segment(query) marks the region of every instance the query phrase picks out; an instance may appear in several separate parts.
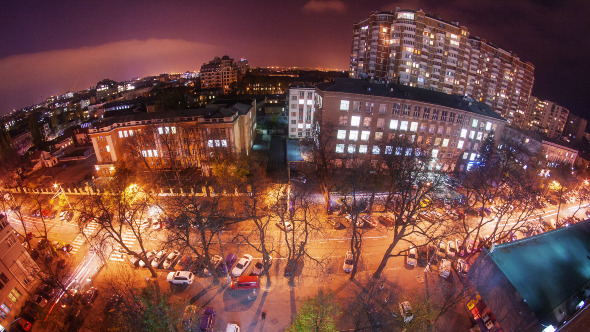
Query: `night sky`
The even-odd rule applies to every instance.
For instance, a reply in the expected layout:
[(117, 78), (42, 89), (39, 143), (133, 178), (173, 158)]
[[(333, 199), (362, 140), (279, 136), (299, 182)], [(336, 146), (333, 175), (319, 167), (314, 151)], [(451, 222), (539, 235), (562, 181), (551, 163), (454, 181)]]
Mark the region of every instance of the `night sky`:
[(590, 1), (510, 0), (466, 0), (378, 1), (374, 0), (352, 1), (329, 0), (275, 1), (201, 1), (197, 0), (177, 1), (148, 0), (134, 1), (31, 1), (2, 1), (0, 7), (0, 114), (39, 102), (49, 96), (87, 88), (106, 77), (119, 81), (166, 72), (198, 71), (202, 63), (225, 54), (236, 59), (246, 57), (252, 66), (291, 66), (348, 69), (353, 23), (367, 17), (371, 11), (393, 9), (421, 9), (428, 13), (437, 13), (441, 18), (467, 26), (471, 34), (484, 38), (534, 64), (536, 68), (533, 95), (556, 102), (578, 115), (590, 118), (590, 67), (587, 60), (590, 50), (590, 42), (587, 35), (590, 31)]

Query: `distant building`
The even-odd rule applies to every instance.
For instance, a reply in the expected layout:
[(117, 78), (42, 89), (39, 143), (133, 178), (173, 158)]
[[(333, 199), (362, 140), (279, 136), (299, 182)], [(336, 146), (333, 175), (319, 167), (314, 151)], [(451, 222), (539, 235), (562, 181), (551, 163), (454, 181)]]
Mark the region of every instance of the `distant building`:
[(250, 67), (247, 59), (243, 58), (241, 58), (240, 61), (238, 61), (236, 65), (238, 69), (240, 75), (244, 75), (249, 71)]
[[(334, 162), (338, 165), (343, 165), (353, 158), (368, 160), (377, 168), (381, 168), (381, 154), (421, 153), (421, 151), (401, 151), (404, 149), (393, 145), (397, 137), (404, 136), (415, 143), (421, 149), (429, 150), (434, 160), (430, 168), (445, 171), (464, 170), (469, 168), (477, 158), (480, 145), (490, 133), (494, 132), (497, 142), (502, 136), (506, 121), (487, 105), (465, 97), (397, 84), (379, 84), (357, 79), (336, 79), (332, 82), (316, 84), (316, 110), (315, 117), (318, 131), (329, 130), (334, 139), (333, 146), (329, 147), (336, 155)], [(307, 94), (303, 102), (306, 108), (308, 99)], [(294, 101), (291, 95), (290, 104)]]
[(1, 327), (8, 327), (17, 317), (29, 294), (31, 294), (34, 284), (35, 276), (39, 271), (38, 267), (29, 255), (21, 243), (17, 235), (5, 216), (0, 214), (0, 319)]
[(216, 57), (211, 61), (202, 65), (200, 73), (201, 83), (201, 88), (222, 88), (225, 94), (226, 93), (230, 92), (233, 84), (237, 83), (238, 68), (234, 62), (234, 60), (225, 55), (222, 58)]
[(10, 132), (11, 137), (13, 146), (19, 155), (24, 155), (33, 145), (32, 134), (28, 129), (19, 133)]
[(541, 133), (531, 130), (525, 130), (511, 126), (506, 126), (504, 129), (504, 136), (503, 140), (510, 140), (520, 145), (528, 150), (530, 154), (543, 153), (546, 160), (546, 166), (550, 168), (556, 167), (562, 164), (566, 164), (573, 165), (578, 155), (578, 150), (573, 147), (567, 142), (554, 139), (548, 138)]
[[(483, 249), (468, 273), (468, 278), (479, 296), (474, 297), (468, 304), (468, 308), (478, 325), (485, 327), (488, 319), (494, 327), (484, 330), (503, 331), (578, 331), (587, 330), (588, 306), (590, 294), (590, 221), (586, 220), (572, 225), (537, 235)], [(585, 319), (585, 330), (577, 323), (578, 319)], [(569, 328), (572, 324), (578, 328)]]
[(170, 111), (165, 113), (147, 113), (113, 117), (94, 123), (89, 133), (98, 162), (96, 168), (100, 176), (108, 176), (114, 169), (116, 162), (130, 163), (139, 167), (148, 167), (158, 169), (169, 169), (173, 167), (200, 169), (205, 176), (210, 175), (210, 166), (214, 158), (228, 154), (249, 154), (254, 142), (256, 125), (255, 106), (238, 103), (230, 107), (181, 110)]
[(315, 109), (315, 87), (302, 85), (300, 86), (290, 86), (287, 98), (288, 108), (288, 128), (289, 138), (311, 138), (313, 135), (313, 128)]
[(118, 92), (118, 83), (114, 81), (109, 79), (105, 79), (97, 83), (96, 88), (96, 96), (97, 100), (102, 100), (106, 98), (111, 95), (119, 93)]
[(468, 28), (455, 22), (449, 22), (434, 15), (429, 15), (420, 10), (398, 10), (393, 11), (373, 12), (368, 18), (354, 24), (350, 63), (350, 75), (354, 78), (368, 78), (380, 81), (403, 84), (452, 94), (467, 95), (478, 101), (486, 103), (507, 119), (509, 123), (521, 121), (532, 89), (534, 67), (531, 63), (522, 61), (518, 56), (479, 37), (470, 36)]
[(563, 136), (573, 141), (577, 142), (581, 142), (585, 134), (585, 130), (587, 126), (587, 120), (583, 118), (577, 116), (570, 112), (563, 130)]
[(568, 118), (569, 110), (550, 101), (546, 100), (541, 100), (536, 97), (531, 96), (529, 100), (527, 108), (525, 112), (524, 122), (516, 124), (521, 128), (538, 131), (551, 138), (557, 138), (561, 136)]

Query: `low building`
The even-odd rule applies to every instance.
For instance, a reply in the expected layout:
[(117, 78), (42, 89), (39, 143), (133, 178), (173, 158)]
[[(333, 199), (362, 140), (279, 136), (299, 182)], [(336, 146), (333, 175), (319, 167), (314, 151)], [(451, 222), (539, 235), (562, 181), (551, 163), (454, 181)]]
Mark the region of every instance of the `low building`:
[(575, 323), (579, 313), (585, 310), (590, 296), (590, 223), (590, 219), (582, 222), (527, 238), (494, 246), (490, 250), (484, 249), (474, 263), (468, 275), (470, 281), (489, 309), (495, 323), (505, 331), (543, 331), (551, 326), (557, 328), (566, 322)]
[(19, 155), (24, 155), (33, 145), (32, 135), (29, 130), (25, 130), (25, 131), (14, 133), (11, 130), (10, 134), (12, 139), (12, 144), (15, 149)]
[(13, 322), (29, 294), (31, 293), (35, 283), (35, 276), (39, 271), (38, 267), (20, 242), (14, 230), (7, 220), (6, 216), (0, 214), (0, 320), (0, 331), (3, 327), (7, 327)]
[(420, 151), (402, 151), (392, 143), (399, 137), (403, 136), (416, 143), (418, 149), (429, 150), (434, 160), (431, 168), (444, 171), (464, 170), (474, 163), (477, 157), (479, 148), (487, 136), (493, 132), (497, 142), (502, 137), (506, 120), (485, 104), (466, 97), (398, 84), (382, 84), (369, 82), (368, 80), (336, 78), (333, 82), (316, 84), (316, 131), (329, 130), (335, 135), (331, 148), (336, 153), (335, 164), (341, 165), (351, 158), (360, 158), (369, 161), (378, 168), (381, 154), (420, 153)]
[(89, 133), (98, 162), (96, 168), (100, 176), (108, 176), (114, 169), (116, 162), (130, 163), (138, 167), (149, 167), (154, 169), (187, 168), (196, 168), (202, 171), (202, 175), (210, 175), (210, 166), (214, 158), (227, 154), (249, 154), (253, 145), (256, 124), (255, 109), (255, 101), (252, 105), (238, 103), (228, 107), (181, 110), (171, 111), (163, 113), (147, 113), (107, 118), (94, 123)]
[(556, 167), (562, 164), (566, 164), (573, 165), (578, 155), (578, 150), (574, 148), (567, 142), (555, 139), (548, 138), (539, 132), (531, 130), (525, 130), (513, 127), (514, 126), (506, 126), (504, 132), (504, 136), (503, 140), (507, 141), (508, 140), (519, 144), (528, 151), (531, 155), (539, 153), (543, 154), (546, 160), (546, 166), (551, 168)]

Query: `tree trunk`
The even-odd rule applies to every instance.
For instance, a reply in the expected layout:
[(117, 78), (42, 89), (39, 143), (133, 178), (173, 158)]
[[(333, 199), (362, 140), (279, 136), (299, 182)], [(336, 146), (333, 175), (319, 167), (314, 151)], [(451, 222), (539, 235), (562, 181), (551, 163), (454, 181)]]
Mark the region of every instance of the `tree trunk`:
[(398, 241), (397, 239), (393, 239), (395, 240), (390, 244), (386, 250), (384, 255), (378, 267), (374, 273), (373, 276), (374, 279), (380, 279), (382, 273), (387, 264), (388, 260), (391, 256), (391, 253), (395, 247)]

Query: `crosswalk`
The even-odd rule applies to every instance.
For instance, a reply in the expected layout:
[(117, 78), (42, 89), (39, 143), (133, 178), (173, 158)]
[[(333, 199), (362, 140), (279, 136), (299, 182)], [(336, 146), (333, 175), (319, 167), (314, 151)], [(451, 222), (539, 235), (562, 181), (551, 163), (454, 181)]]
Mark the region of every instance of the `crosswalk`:
[(86, 239), (91, 236), (96, 232), (98, 228), (98, 224), (95, 221), (88, 223), (83, 230), (83, 234), (79, 234), (76, 238), (72, 243), (72, 248), (71, 253), (74, 254), (86, 243)]
[[(110, 260), (115, 261), (124, 261), (127, 254), (126, 252), (119, 243), (115, 243), (112, 251), (109, 257)], [(125, 229), (122, 234), (122, 240), (127, 248), (131, 248), (135, 244), (136, 238), (132, 230), (130, 229)]]

